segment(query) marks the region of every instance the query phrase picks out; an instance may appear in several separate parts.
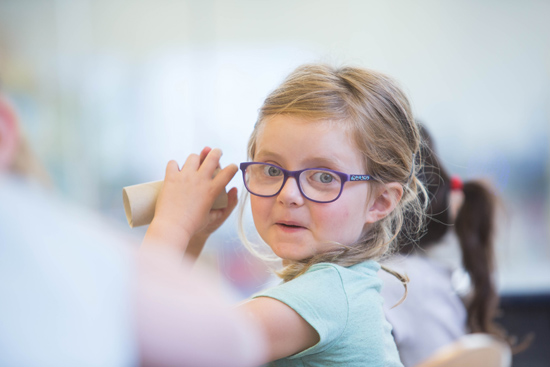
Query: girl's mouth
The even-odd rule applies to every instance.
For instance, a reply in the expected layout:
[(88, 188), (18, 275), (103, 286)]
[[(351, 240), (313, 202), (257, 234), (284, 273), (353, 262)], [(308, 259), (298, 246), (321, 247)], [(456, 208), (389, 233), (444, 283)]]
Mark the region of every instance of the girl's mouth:
[(282, 223), (280, 223), (278, 224), (286, 227), (297, 228), (303, 228), (303, 227), (295, 225), (290, 225)]
[(301, 226), (296, 223), (290, 222), (277, 222), (276, 225), (284, 230), (291, 231), (295, 230), (306, 229), (305, 227)]

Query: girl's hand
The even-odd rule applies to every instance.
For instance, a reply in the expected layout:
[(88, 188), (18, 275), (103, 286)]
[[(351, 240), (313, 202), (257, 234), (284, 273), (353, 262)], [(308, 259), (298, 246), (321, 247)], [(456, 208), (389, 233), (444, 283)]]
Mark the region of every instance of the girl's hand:
[[(226, 208), (218, 209), (211, 209), (208, 215), (208, 219), (207, 224), (192, 237), (189, 242), (185, 254), (190, 261), (196, 260), (200, 254), (209, 236), (222, 225), (231, 213), (238, 203), (237, 188), (232, 188), (228, 193), (228, 204)], [(201, 164), (211, 150), (209, 147), (205, 147), (200, 154), (200, 160)]]
[[(222, 225), (234, 209), (238, 203), (237, 188), (232, 188), (228, 193), (228, 202), (227, 207), (219, 209), (211, 209), (207, 216), (207, 222), (205, 226), (196, 233), (196, 236), (203, 237), (207, 237), (209, 236)], [(200, 164), (202, 164), (208, 155), (213, 149), (206, 147), (201, 151), (200, 158)], [(219, 168), (219, 165), (216, 167)]]
[(221, 150), (217, 149), (204, 148), (200, 155), (190, 154), (180, 171), (175, 161), (170, 161), (167, 166), (164, 184), (157, 201), (154, 218), (145, 236), (144, 243), (154, 243), (163, 242), (177, 247), (184, 252), (191, 238), (198, 234), (206, 237), (221, 225), (236, 205), (236, 190), (231, 190), (228, 200), (228, 207), (224, 209), (211, 210), (214, 200), (222, 191), (236, 173), (238, 169), (236, 165), (232, 164), (224, 168), (213, 178), (214, 172), (219, 166), (219, 160), (222, 154)]

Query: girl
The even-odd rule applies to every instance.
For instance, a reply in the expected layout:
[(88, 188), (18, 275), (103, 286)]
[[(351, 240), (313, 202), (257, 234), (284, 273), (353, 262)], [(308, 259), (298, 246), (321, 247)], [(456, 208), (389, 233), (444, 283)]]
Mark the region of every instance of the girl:
[[(284, 280), (281, 284), (258, 294), (240, 306), (249, 317), (257, 321), (265, 331), (270, 349), (265, 362), (274, 361), (275, 366), (401, 366), (389, 323), (385, 320), (380, 293), (381, 282), (377, 275), (380, 266), (377, 261), (389, 251), (402, 226), (404, 209), (422, 214), (417, 193), (422, 187), (414, 174), (415, 154), (419, 151), (420, 137), (406, 97), (393, 80), (379, 73), (353, 67), (335, 68), (324, 65), (305, 65), (295, 70), (264, 102), (248, 145), (249, 161), (240, 165), (250, 201), (254, 223), (261, 238), (282, 261), (284, 267), (278, 274)], [(236, 189), (230, 190), (228, 208), (215, 211), (209, 209), (216, 196), (236, 173), (238, 167), (231, 165), (212, 178), (222, 152), (205, 148), (200, 156), (190, 155), (180, 172), (174, 160), (167, 165), (165, 184), (158, 201), (156, 214), (146, 234), (145, 247), (161, 242), (171, 245), (181, 253), (197, 256), (207, 238), (227, 217), (237, 203)]]
[[(401, 307), (389, 310), (386, 306), (386, 315), (393, 327), (394, 335), (404, 366), (414, 366), (442, 347), (469, 332), (480, 332), (493, 334), (504, 339), (504, 333), (494, 322), (498, 304), (498, 296), (493, 278), (494, 262), (494, 249), (493, 236), (496, 211), (496, 197), (487, 185), (480, 181), (470, 181), (463, 184), (459, 178), (450, 176), (435, 154), (432, 138), (424, 127), (420, 126), (421, 135), (424, 143), (421, 149), (425, 164), (417, 175), (425, 184), (430, 200), (427, 210), (428, 218), (424, 235), (418, 240), (418, 246), (408, 245), (402, 247), (400, 251), (403, 256), (395, 256), (388, 264), (393, 268), (405, 272), (414, 280), (409, 291), (409, 297)], [(461, 251), (463, 267), (470, 277), (472, 290), (463, 302), (453, 287), (452, 270), (432, 257), (429, 252), (438, 246), (449, 232), (457, 236)], [(384, 285), (382, 294), (387, 304), (400, 298), (400, 284), (382, 274)], [(424, 330), (421, 337), (417, 334), (420, 327)]]

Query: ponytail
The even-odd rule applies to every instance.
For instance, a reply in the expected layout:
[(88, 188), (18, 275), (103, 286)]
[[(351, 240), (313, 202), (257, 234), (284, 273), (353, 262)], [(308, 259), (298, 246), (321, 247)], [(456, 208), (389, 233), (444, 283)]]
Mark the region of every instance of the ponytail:
[[(494, 279), (495, 267), (495, 258), (494, 239), (498, 199), (489, 186), (481, 181), (469, 181), (463, 184), (458, 176), (453, 176), (448, 173), (437, 156), (432, 138), (424, 126), (419, 124), (420, 131), (423, 142), (421, 146), (422, 167), (417, 175), (428, 191), (425, 230), (421, 237), (415, 241), (409, 240), (410, 236), (401, 235), (399, 242), (405, 245), (399, 251), (403, 254), (408, 254), (419, 249), (423, 251), (440, 243), (449, 230), (454, 230), (460, 245), (462, 256), (462, 265), (470, 277), (472, 288), (464, 301), (467, 312), (467, 327), (471, 333), (481, 332), (491, 334), (498, 338), (507, 342), (512, 348), (513, 353), (517, 353), (527, 348), (532, 340), (532, 336), (528, 336), (522, 341), (518, 343), (515, 337), (507, 335), (506, 331), (494, 321), (499, 305), (499, 298)], [(463, 203), (453, 219), (451, 197), (456, 190), (464, 194)]]
[(478, 181), (472, 181), (464, 184), (462, 190), (464, 194), (464, 201), (455, 220), (455, 229), (462, 252), (462, 262), (465, 269), (469, 274), (472, 286), (472, 291), (466, 302), (467, 312), (467, 324), (471, 333), (482, 332), (491, 334), (507, 342), (511, 347), (514, 354), (518, 353), (528, 348), (534, 338), (534, 334), (530, 333), (519, 343), (515, 337), (507, 335), (506, 330), (494, 322), (499, 303), (499, 298), (493, 277), (495, 265), (494, 244), (495, 218), (496, 214), (497, 198), (486, 185)]
[(498, 306), (499, 298), (494, 284), (493, 273), (495, 265), (494, 254), (494, 232), (496, 208), (496, 198), (486, 185), (478, 181), (471, 181), (463, 185), (464, 201), (455, 220), (455, 230), (461, 247), (463, 265), (470, 277), (472, 285), (472, 293), (467, 304), (468, 318), (467, 323), (471, 332), (484, 332), (494, 334), (502, 337), (500, 330), (493, 321)]

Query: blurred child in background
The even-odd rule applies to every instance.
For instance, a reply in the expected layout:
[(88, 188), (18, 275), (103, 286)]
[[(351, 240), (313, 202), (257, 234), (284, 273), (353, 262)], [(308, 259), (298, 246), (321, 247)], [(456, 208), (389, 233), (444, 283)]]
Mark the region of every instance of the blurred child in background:
[(186, 263), (160, 251), (136, 255), (134, 244), (95, 215), (69, 205), (31, 181), (43, 182), (44, 171), (38, 164), (22, 136), (16, 115), (7, 98), (0, 93), (0, 366), (114, 366), (255, 366), (263, 353), (263, 337), (256, 328), (227, 306), (224, 299), (210, 291), (213, 287), (206, 277), (195, 279), (188, 274)]
[[(425, 231), (417, 243), (404, 235), (399, 238), (404, 245), (400, 250), (386, 265), (407, 275), (411, 279), (407, 298), (399, 307), (391, 308), (400, 297), (400, 284), (381, 272), (384, 283), (382, 291), (387, 319), (393, 325), (393, 332), (404, 366), (413, 366), (429, 356), (439, 348), (452, 342), (464, 334), (478, 332), (489, 333), (502, 338), (504, 334), (494, 321), (498, 305), (498, 296), (494, 279), (495, 262), (494, 243), (496, 208), (496, 197), (490, 186), (481, 181), (469, 181), (464, 183), (456, 176), (451, 176), (442, 165), (435, 151), (433, 140), (424, 126), (419, 125), (423, 141), (420, 156), (424, 163), (418, 177), (426, 185), (429, 201)], [(456, 272), (446, 264), (430, 256), (430, 251), (442, 244), (447, 235), (456, 236), (460, 245), (462, 264), (470, 279), (471, 290), (463, 299), (456, 291)]]

